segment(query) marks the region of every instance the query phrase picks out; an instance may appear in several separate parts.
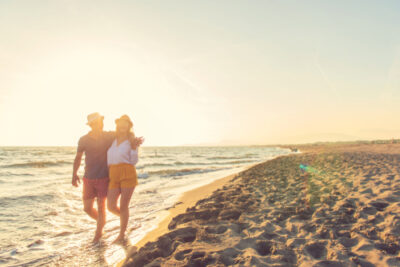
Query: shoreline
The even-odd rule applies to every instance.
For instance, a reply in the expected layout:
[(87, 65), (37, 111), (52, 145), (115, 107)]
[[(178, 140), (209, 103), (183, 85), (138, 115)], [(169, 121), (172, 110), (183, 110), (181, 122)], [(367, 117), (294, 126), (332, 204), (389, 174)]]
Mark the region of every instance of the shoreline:
[(190, 190), (183, 192), (179, 198), (175, 203), (174, 206), (167, 210), (166, 212), (168, 212), (158, 224), (155, 228), (145, 234), (139, 241), (132, 245), (125, 258), (112, 266), (119, 267), (123, 266), (133, 252), (137, 251), (141, 248), (148, 242), (152, 242), (156, 241), (159, 237), (171, 230), (167, 229), (169, 224), (175, 216), (185, 213), (187, 208), (194, 206), (197, 202), (208, 197), (216, 190), (223, 187), (227, 183), (229, 182), (241, 173), (258, 165), (277, 158), (290, 155), (292, 154), (288, 154), (286, 155), (280, 155), (261, 162), (251, 164), (247, 166), (243, 167), (243, 169), (235, 173), (217, 179), (212, 182)]
[(152, 236), (151, 240), (130, 254), (121, 264), (128, 267), (157, 266), (276, 266), (324, 267), (331, 266), (400, 266), (400, 168), (400, 145), (361, 145), (357, 147), (335, 146), (303, 147), (300, 153), (285, 155), (257, 164), (237, 174), (218, 181), (222, 183), (211, 194), (196, 197), (197, 203), (176, 215), (172, 213), (164, 219), (163, 230)]

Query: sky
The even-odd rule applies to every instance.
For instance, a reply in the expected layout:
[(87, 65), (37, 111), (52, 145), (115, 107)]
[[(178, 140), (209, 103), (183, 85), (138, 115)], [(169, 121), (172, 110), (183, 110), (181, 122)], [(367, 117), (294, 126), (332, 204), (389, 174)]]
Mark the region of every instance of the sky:
[(105, 116), (105, 130), (115, 130), (114, 119), (127, 113), (133, 121), (135, 134), (146, 138), (145, 145), (239, 145), (301, 143), (320, 141), (343, 141), (400, 138), (400, 1), (255, 1), (120, 1), (100, 1), (67, 0), (29, 1), (1, 0), (0, 5), (0, 146), (29, 145), (76, 145), (79, 137), (87, 133), (86, 117), (89, 113), (98, 112)]

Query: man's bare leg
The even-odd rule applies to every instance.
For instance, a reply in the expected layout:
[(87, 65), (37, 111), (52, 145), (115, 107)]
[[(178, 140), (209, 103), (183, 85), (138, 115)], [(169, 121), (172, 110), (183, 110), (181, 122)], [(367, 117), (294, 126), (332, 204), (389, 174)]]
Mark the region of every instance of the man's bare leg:
[(94, 198), (90, 199), (87, 199), (83, 200), (84, 207), (84, 211), (92, 218), (97, 221), (98, 216), (98, 212), (97, 211), (93, 206), (94, 202)]
[(104, 227), (106, 222), (106, 209), (105, 207), (106, 197), (102, 198), (98, 198), (97, 200), (98, 212), (97, 226), (94, 239), (93, 240), (94, 243), (98, 242), (102, 236)]

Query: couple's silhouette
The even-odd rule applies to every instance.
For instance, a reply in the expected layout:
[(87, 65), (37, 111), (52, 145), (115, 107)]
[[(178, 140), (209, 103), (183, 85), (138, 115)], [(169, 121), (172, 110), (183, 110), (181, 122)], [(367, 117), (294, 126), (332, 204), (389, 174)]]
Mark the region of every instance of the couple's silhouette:
[[(74, 162), (73, 169), (72, 185), (77, 187), (81, 180), (77, 173), (81, 163), (82, 156), (85, 154), (85, 171), (82, 179), (83, 183), (83, 190), (82, 195), (84, 210), (88, 215), (97, 221), (97, 226), (93, 242), (99, 241), (102, 235), (104, 226), (106, 222), (106, 199), (108, 210), (114, 214), (120, 217), (120, 232), (114, 242), (119, 242), (124, 240), (129, 217), (129, 203), (135, 188), (138, 184), (138, 180), (135, 166), (138, 161), (138, 148), (145, 140), (141, 137), (135, 137), (132, 129), (134, 125), (128, 115), (124, 115), (115, 120), (116, 126), (116, 131), (103, 131), (103, 123), (104, 117), (97, 112), (87, 115), (87, 124), (91, 129), (88, 133), (79, 139), (77, 151)], [(97, 198), (97, 210), (94, 206), (94, 203)], [(117, 203), (120, 198), (119, 207)]]

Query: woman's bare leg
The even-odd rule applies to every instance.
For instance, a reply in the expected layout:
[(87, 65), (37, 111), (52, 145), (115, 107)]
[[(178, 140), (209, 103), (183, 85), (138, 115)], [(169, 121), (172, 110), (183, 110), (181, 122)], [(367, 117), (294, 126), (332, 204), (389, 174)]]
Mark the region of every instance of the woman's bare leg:
[(121, 188), (120, 209), (120, 233), (116, 240), (114, 241), (117, 242), (123, 240), (125, 236), (125, 233), (127, 226), (129, 218), (129, 204), (133, 193), (135, 188), (134, 187), (132, 188)]
[(118, 216), (120, 216), (120, 209), (117, 205), (118, 199), (121, 193), (121, 189), (119, 188), (112, 188), (114, 189), (109, 189), (107, 195), (107, 206), (109, 211)]

